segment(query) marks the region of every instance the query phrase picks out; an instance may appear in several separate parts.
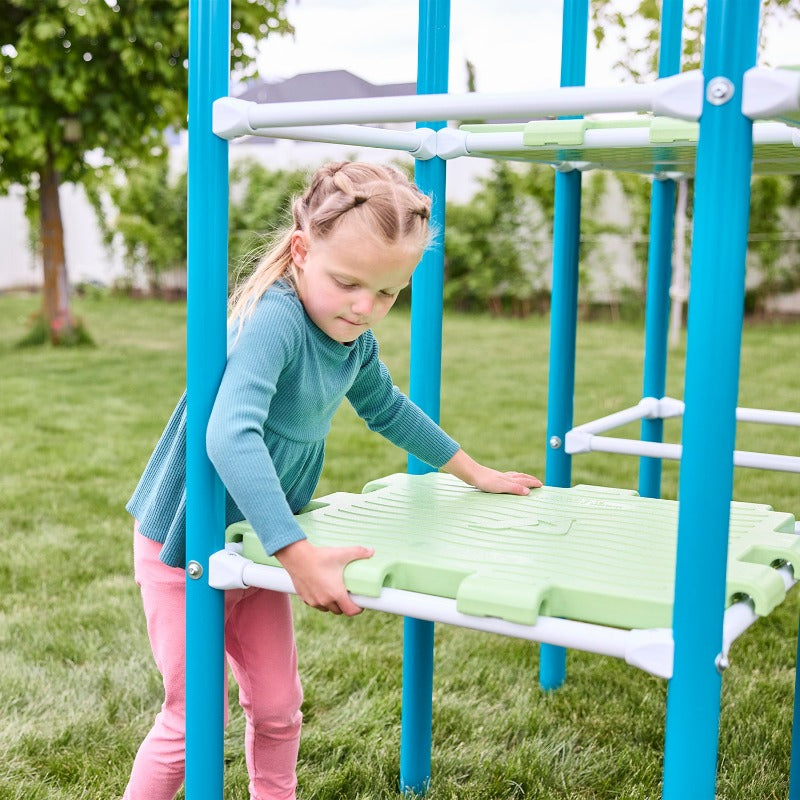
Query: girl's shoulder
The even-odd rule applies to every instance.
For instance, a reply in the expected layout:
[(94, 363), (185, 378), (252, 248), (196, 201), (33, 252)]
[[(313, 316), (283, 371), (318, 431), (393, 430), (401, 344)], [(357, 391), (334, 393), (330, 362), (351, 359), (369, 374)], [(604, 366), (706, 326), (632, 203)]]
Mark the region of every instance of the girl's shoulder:
[(237, 343), (241, 338), (260, 340), (264, 337), (271, 340), (275, 339), (296, 340), (302, 335), (304, 312), (298, 297), (291, 286), (281, 281), (274, 284), (258, 299), (250, 313), (229, 327), (229, 339), (232, 345)]
[(301, 303), (292, 286), (283, 281), (277, 281), (260, 297), (252, 314), (255, 319), (270, 320), (274, 323), (289, 324), (296, 322), (297, 327), (302, 324), (304, 311)]

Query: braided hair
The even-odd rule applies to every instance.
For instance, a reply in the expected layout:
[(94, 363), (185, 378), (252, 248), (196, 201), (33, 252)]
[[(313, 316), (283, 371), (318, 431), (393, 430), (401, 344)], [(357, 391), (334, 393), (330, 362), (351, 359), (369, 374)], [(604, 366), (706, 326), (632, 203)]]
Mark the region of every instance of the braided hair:
[(342, 225), (358, 225), (365, 235), (371, 235), (379, 242), (391, 245), (406, 241), (418, 245), (421, 255), (429, 241), (430, 198), (423, 194), (399, 171), (389, 166), (359, 162), (333, 162), (325, 165), (314, 173), (305, 192), (292, 202), (292, 224), (263, 256), (251, 274), (233, 293), (230, 302), (230, 322), (243, 321), (254, 309), (259, 299), (276, 280), (284, 279), (294, 283), (291, 250), (292, 234), (301, 230), (313, 239), (327, 239)]

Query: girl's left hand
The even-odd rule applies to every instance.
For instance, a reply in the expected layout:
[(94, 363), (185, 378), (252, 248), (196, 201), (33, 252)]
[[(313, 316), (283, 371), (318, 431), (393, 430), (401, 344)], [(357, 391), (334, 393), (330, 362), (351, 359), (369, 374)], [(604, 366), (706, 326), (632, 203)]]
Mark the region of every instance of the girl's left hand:
[(481, 465), (473, 459), (463, 450), (459, 450), (441, 469), (452, 474), (469, 484), (485, 492), (524, 495), (529, 494), (531, 488), (538, 488), (542, 486), (541, 480), (532, 475), (519, 472), (503, 472)]
[(478, 472), (473, 481), (469, 481), (473, 486), (485, 492), (524, 495), (530, 494), (530, 488), (538, 488), (542, 486), (541, 481), (533, 475), (517, 472), (503, 472), (483, 466)]

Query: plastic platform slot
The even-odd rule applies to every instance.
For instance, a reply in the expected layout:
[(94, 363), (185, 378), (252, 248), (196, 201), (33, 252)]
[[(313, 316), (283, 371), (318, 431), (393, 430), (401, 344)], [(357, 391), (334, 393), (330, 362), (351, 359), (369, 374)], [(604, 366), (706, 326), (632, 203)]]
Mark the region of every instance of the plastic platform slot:
[[(335, 493), (319, 500), (296, 518), (311, 541), (319, 545), (368, 544), (376, 549), (373, 558), (350, 563), (345, 570), (345, 586), (354, 594), (377, 598), (385, 586), (455, 600), (459, 613), (497, 618), (525, 625), (535, 625), (540, 614), (624, 628), (671, 627), (678, 503), (673, 501), (640, 497), (631, 491), (590, 486), (567, 488), (544, 487), (524, 497), (491, 495), (472, 489), (451, 476), (432, 473), (421, 476), (398, 474), (367, 484), (363, 494)], [(757, 616), (765, 616), (783, 600), (787, 587), (774, 565), (800, 562), (800, 538), (794, 532), (794, 515), (774, 511), (767, 505), (732, 503), (726, 605), (745, 595), (751, 599)], [(279, 566), (277, 560), (267, 557), (248, 523), (238, 523), (228, 529), (229, 540), (242, 540), (242, 555), (255, 563)]]
[[(599, 120), (584, 119), (562, 120), (542, 120), (516, 124), (478, 124), (461, 126), (459, 130), (467, 136), (464, 145), (469, 155), (554, 164), (572, 164), (581, 169), (597, 168), (657, 175), (694, 175), (699, 123), (663, 117), (633, 119)], [(758, 122), (753, 125), (753, 171), (761, 174), (796, 173), (800, 165), (800, 129), (778, 122)]]

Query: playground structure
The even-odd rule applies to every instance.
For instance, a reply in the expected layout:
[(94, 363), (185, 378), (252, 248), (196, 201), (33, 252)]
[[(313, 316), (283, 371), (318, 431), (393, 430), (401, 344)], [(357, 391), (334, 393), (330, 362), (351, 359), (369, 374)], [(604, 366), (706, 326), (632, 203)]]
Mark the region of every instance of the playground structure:
[[(304, 138), (405, 151), (415, 156), (417, 184), (433, 196), (433, 219), (443, 231), (446, 160), (468, 156), (538, 160), (557, 167), (546, 456), (547, 490), (571, 493), (571, 455), (592, 449), (641, 455), (639, 498), (620, 499), (618, 505), (660, 503), (661, 458), (681, 458), (672, 625), (660, 634), (657, 659), (628, 657), (631, 630), (545, 616), (516, 622), (499, 610), (464, 613), (451, 601), (416, 590), (377, 589), (378, 599), (358, 596), (359, 603), (405, 615), (400, 790), (424, 791), (430, 778), (433, 618), (542, 641), (540, 685), (555, 690), (565, 679), (565, 646), (613, 652), (669, 679), (663, 793), (668, 800), (714, 798), (722, 669), (731, 640), (771, 606), (752, 597), (725, 607), (732, 591), (726, 587), (733, 465), (800, 472), (800, 457), (734, 452), (736, 419), (799, 426), (800, 414), (737, 408), (751, 170), (798, 171), (800, 72), (755, 68), (759, 0), (709, 0), (703, 72), (679, 74), (682, 1), (663, 0), (659, 79), (651, 83), (603, 89), (584, 89), (588, 0), (565, 0), (561, 88), (534, 94), (447, 95), (449, 0), (420, 0), (418, 97), (254, 105), (228, 98), (229, 0), (192, 0), (190, 21), (189, 274), (187, 465), (187, 798), (222, 797), (222, 702), (209, 704), (223, 683), (221, 587), (240, 581), (290, 590), (280, 569), (250, 565), (244, 556), (222, 550), (224, 492), (205, 455), (205, 428), (225, 362), (227, 138), (248, 134)], [(643, 400), (633, 407), (576, 427), (573, 418), (581, 171), (589, 167), (633, 170), (653, 174), (645, 343)], [(675, 178), (688, 173), (696, 178), (692, 271), (684, 403), (664, 397)], [(443, 275), (443, 242), (427, 252), (413, 280), (410, 398), (438, 419)], [(767, 578), (777, 603), (794, 580), (791, 558), (797, 547), (793, 519), (785, 514), (773, 527), (783, 550), (769, 550), (766, 563), (780, 562)], [(560, 119), (508, 127), (447, 128), (446, 120), (504, 116)], [(648, 112), (656, 121), (627, 125), (578, 119), (574, 116), (602, 112)], [(683, 414), (682, 446), (662, 444), (663, 418)], [(641, 419), (641, 442), (601, 436), (617, 425)], [(793, 746), (789, 797), (800, 798), (799, 758)], [(416, 132), (364, 127), (364, 123), (417, 121)], [(429, 468), (411, 458), (408, 472), (422, 478)]]

